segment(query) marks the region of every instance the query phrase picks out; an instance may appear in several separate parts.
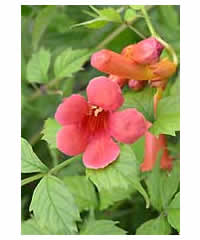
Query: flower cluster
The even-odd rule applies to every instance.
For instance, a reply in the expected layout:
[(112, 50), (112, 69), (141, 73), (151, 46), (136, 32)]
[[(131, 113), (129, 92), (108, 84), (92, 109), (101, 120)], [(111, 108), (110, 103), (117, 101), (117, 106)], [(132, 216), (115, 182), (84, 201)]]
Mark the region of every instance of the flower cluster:
[(151, 37), (134, 44), (130, 45), (126, 47), (122, 50), (121, 54), (116, 53), (112, 51), (104, 49), (99, 51), (92, 56), (91, 61), (91, 65), (101, 71), (108, 74), (110, 79), (118, 83), (122, 88), (127, 82), (129, 86), (135, 90), (140, 90), (149, 82), (151, 86), (156, 87), (165, 87), (168, 78), (173, 75), (176, 70), (176, 65), (172, 62), (166, 58), (160, 60), (160, 56), (164, 47), (155, 38)]
[(150, 170), (153, 166), (158, 151), (164, 148), (161, 164), (162, 168), (169, 168), (171, 162), (168, 158), (168, 153), (166, 149), (166, 140), (160, 135), (159, 140), (147, 131), (150, 125), (145, 119), (143, 115), (134, 108), (127, 109), (123, 111), (117, 111), (122, 105), (124, 100), (122, 95), (121, 88), (127, 83), (133, 89), (138, 90), (144, 87), (148, 81), (154, 86), (164, 86), (163, 82), (174, 73), (176, 68), (172, 62), (167, 59), (160, 60), (160, 55), (164, 47), (154, 38), (149, 38), (136, 44), (130, 45), (123, 49), (121, 54), (105, 49), (95, 53), (91, 58), (91, 65), (101, 71), (108, 74), (108, 77), (98, 77), (91, 80), (86, 90), (87, 92), (88, 101), (79, 94), (75, 94), (68, 98), (65, 98), (58, 108), (55, 114), (55, 118), (62, 126), (61, 130), (57, 133), (57, 146), (59, 150), (68, 155), (72, 156), (83, 153), (83, 162), (86, 167), (95, 169), (102, 168), (115, 161), (120, 153), (120, 149), (116, 142), (117, 141), (128, 144), (134, 143), (144, 134), (146, 138), (145, 155), (144, 161), (141, 167), (142, 171)]

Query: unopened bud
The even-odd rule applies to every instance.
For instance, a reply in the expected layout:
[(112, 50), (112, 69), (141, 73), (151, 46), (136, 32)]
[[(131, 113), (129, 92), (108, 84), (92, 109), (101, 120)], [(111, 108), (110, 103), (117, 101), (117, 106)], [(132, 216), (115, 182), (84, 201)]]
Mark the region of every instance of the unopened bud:
[(163, 45), (155, 38), (154, 37), (150, 37), (150, 38), (145, 39), (135, 44), (130, 45), (124, 49), (123, 48), (122, 55), (125, 56), (139, 64), (151, 64), (155, 63), (160, 60), (159, 59), (163, 49), (164, 49)]
[(136, 91), (138, 91), (144, 88), (148, 81), (144, 80), (145, 81), (139, 81), (131, 79), (132, 80), (129, 80), (128, 84), (129, 88), (131, 88), (135, 90)]

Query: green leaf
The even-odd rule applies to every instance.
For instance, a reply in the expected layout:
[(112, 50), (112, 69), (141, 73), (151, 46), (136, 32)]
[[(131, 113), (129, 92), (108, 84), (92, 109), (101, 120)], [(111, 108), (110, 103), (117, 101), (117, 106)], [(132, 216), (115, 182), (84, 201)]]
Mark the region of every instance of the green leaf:
[(92, 221), (88, 221), (88, 223), (84, 225), (80, 232), (81, 235), (125, 235), (126, 233), (126, 231), (116, 226), (115, 224), (118, 223), (110, 220), (94, 220)]
[(57, 147), (56, 142), (56, 135), (58, 131), (59, 131), (61, 127), (57, 122), (55, 119), (49, 118), (45, 121), (44, 127), (41, 133), (43, 134), (42, 139), (46, 141), (47, 141), (50, 147), (51, 148), (55, 148)]
[(22, 222), (21, 227), (21, 234), (24, 235), (49, 235), (51, 234), (47, 228), (41, 228), (41, 227), (38, 223), (35, 218), (32, 218)]
[(80, 221), (80, 217), (78, 209), (75, 203), (72, 195), (69, 191), (64, 183), (59, 179), (53, 176), (48, 175), (43, 178), (39, 183), (35, 189), (33, 195), (30, 207), (30, 211), (33, 211), (35, 217), (39, 223), (42, 228), (46, 226), (50, 229), (55, 233), (70, 234), (74, 234), (77, 230), (76, 221)]
[(25, 58), (22, 52), (21, 55), (21, 77), (22, 81), (25, 81), (26, 79), (26, 63)]
[(57, 79), (61, 79), (65, 77), (72, 77), (72, 74), (82, 69), (82, 65), (88, 60), (91, 53), (86, 49), (74, 50), (73, 50), (70, 48), (69, 48), (64, 51), (57, 57), (54, 65), (54, 69), (55, 75)]
[[(120, 155), (117, 160), (110, 165), (103, 169), (93, 170), (95, 169), (86, 169), (86, 174), (90, 179), (97, 187), (100, 194), (101, 208), (105, 208), (109, 205), (115, 202), (115, 198), (116, 194), (111, 194), (115, 191), (119, 191), (126, 199), (127, 194), (130, 190), (130, 186), (135, 189), (136, 189), (142, 194), (146, 201), (147, 207), (149, 203), (148, 197), (140, 182), (139, 177), (139, 170), (137, 166), (136, 159), (135, 155), (130, 145), (121, 145)], [(105, 191), (107, 199), (105, 201), (104, 197)]]
[(170, 204), (167, 210), (168, 217), (168, 221), (172, 227), (176, 229), (179, 233), (180, 231), (180, 192), (176, 194), (176, 195)]
[(40, 11), (35, 20), (32, 33), (32, 41), (33, 49), (36, 50), (38, 46), (40, 40), (48, 25), (51, 22), (55, 15), (57, 8), (56, 10), (56, 6), (51, 5), (46, 7)]
[(155, 208), (159, 211), (168, 207), (169, 203), (173, 196), (176, 192), (178, 188), (180, 180), (180, 168), (179, 161), (174, 161), (173, 166), (171, 172), (160, 170), (160, 165), (158, 160), (156, 164), (156, 165), (153, 169), (153, 170), (148, 177), (146, 181), (150, 197), (150, 201), (154, 208)]
[(135, 92), (132, 90), (130, 90), (124, 94), (124, 97), (125, 101), (122, 107), (122, 109), (131, 108), (135, 108), (144, 115), (144, 117), (148, 120), (152, 122), (154, 120), (153, 103), (153, 97), (155, 93), (155, 89), (151, 88), (145, 88), (145, 89), (139, 92)]
[(47, 172), (48, 170), (47, 166), (46, 166), (41, 162), (37, 156), (33, 151), (31, 146), (26, 139), (22, 138), (21, 139), (21, 172), (24, 173), (41, 172)]
[(99, 17), (95, 18), (95, 19), (84, 22), (77, 24), (73, 25), (72, 28), (83, 26), (85, 26), (92, 29), (98, 29), (104, 27), (108, 22), (104, 19), (100, 17)]
[(104, 8), (106, 9), (99, 10), (99, 13), (100, 17), (101, 17), (107, 20), (108, 21), (119, 23), (121, 23), (122, 22), (120, 14), (113, 8)]
[(174, 84), (172, 85), (169, 91), (171, 96), (180, 96), (180, 77), (178, 76), (175, 80)]
[(130, 5), (131, 8), (135, 10), (140, 10), (145, 6), (143, 5)]
[(47, 75), (50, 63), (50, 61), (51, 55), (49, 51), (42, 48), (41, 50), (36, 53), (33, 54), (27, 65), (27, 80), (32, 83), (36, 82), (37, 83), (46, 83), (48, 80), (48, 75)]
[(135, 10), (133, 9), (127, 9), (125, 12), (124, 16), (124, 20), (127, 22), (131, 21), (132, 19), (133, 21), (134, 16), (135, 18), (137, 14)]
[(175, 6), (171, 5), (160, 5), (159, 8), (160, 14), (161, 12), (162, 20), (164, 21), (165, 25), (165, 27), (168, 27), (171, 31), (176, 30), (177, 30), (178, 27), (179, 29), (179, 17), (178, 13), (175, 8)]
[(84, 176), (68, 176), (63, 178), (64, 183), (66, 184), (69, 190), (72, 194), (75, 200), (76, 204), (79, 208), (79, 211), (88, 210), (91, 208), (96, 208), (97, 206), (97, 198), (94, 187), (90, 181)]
[(136, 231), (136, 235), (169, 235), (171, 233), (171, 229), (170, 226), (167, 221), (166, 217), (162, 215), (161, 214), (158, 218), (152, 219), (146, 222), (139, 227)]
[(175, 136), (175, 132), (180, 130), (180, 98), (177, 96), (170, 96), (168, 97), (162, 98), (158, 104), (156, 116), (156, 120), (155, 121), (149, 131), (155, 135), (164, 134)]

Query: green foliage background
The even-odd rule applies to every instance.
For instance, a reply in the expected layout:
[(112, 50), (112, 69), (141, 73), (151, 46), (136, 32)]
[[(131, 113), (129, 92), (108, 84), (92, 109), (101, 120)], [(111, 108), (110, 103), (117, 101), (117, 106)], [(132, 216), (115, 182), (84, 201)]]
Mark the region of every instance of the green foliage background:
[[(169, 81), (162, 100), (159, 104), (157, 120), (153, 116), (153, 104), (152, 99), (155, 89), (147, 88), (140, 92), (134, 92), (125, 87), (124, 91), (125, 103), (123, 108), (134, 107), (141, 111), (148, 120), (154, 122), (150, 132), (156, 135), (162, 133), (167, 135), (170, 153), (174, 158), (174, 167), (171, 173), (161, 171), (158, 164), (151, 173), (140, 173), (139, 166), (143, 159), (144, 151), (144, 138), (139, 139), (134, 145), (121, 145), (121, 154), (119, 160), (103, 170), (97, 171), (85, 169), (79, 155), (67, 166), (28, 184), (22, 187), (22, 201), (21, 208), (22, 234), (81, 234), (92, 235), (105, 234), (109, 235), (132, 234), (153, 234), (157, 235), (176, 234), (180, 233), (179, 181), (180, 109), (179, 102), (180, 88), (179, 71)], [(146, 24), (135, 6), (104, 6), (95, 6), (98, 11), (88, 6), (21, 6), (21, 75), (22, 153), (22, 179), (33, 176), (35, 172), (43, 174), (62, 163), (68, 158), (56, 149), (55, 136), (60, 126), (53, 120), (56, 109), (63, 97), (67, 97), (74, 93), (85, 95), (85, 90), (88, 83), (92, 78), (103, 74), (91, 67), (89, 59), (92, 53), (101, 48), (107, 48), (119, 53), (126, 45), (138, 42), (142, 39), (124, 23), (134, 18), (133, 26), (139, 30), (146, 37), (150, 36)], [(179, 6), (147, 6), (153, 25), (162, 38), (173, 46), (179, 58), (180, 53), (179, 18)]]

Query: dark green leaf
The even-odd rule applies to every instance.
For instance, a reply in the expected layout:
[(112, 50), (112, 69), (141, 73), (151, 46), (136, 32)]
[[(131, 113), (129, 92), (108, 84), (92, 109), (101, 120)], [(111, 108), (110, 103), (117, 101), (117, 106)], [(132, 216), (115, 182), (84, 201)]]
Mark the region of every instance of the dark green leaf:
[(49, 51), (42, 48), (39, 52), (33, 54), (27, 65), (27, 80), (32, 83), (46, 83), (48, 80), (48, 75), (47, 75), (50, 63), (50, 60), (51, 56)]
[(65, 77), (72, 77), (72, 74), (82, 69), (82, 65), (88, 60), (91, 53), (86, 49), (77, 50), (73, 50), (70, 48), (68, 48), (59, 55), (56, 59), (54, 66), (54, 72), (57, 79), (61, 79)]
[(169, 172), (161, 170), (160, 169), (159, 161), (157, 161), (156, 165), (148, 177), (146, 181), (150, 198), (151, 203), (153, 207), (160, 211), (163, 209), (166, 209), (170, 201), (177, 190), (179, 185), (180, 177), (180, 170), (179, 161), (174, 161), (173, 165), (173, 169)]
[(37, 156), (33, 151), (31, 146), (26, 139), (22, 138), (21, 139), (21, 172), (24, 173), (41, 172), (47, 172), (48, 170), (48, 168), (41, 162)]
[(172, 227), (176, 229), (179, 233), (180, 231), (180, 192), (176, 194), (176, 195), (170, 204), (167, 210), (168, 217), (168, 221)]
[(136, 235), (169, 235), (171, 233), (171, 229), (170, 226), (167, 221), (166, 217), (162, 215), (161, 214), (158, 218), (152, 219), (146, 222), (139, 227), (136, 232)]
[(33, 211), (35, 217), (39, 223), (42, 228), (46, 226), (54, 232), (54, 234), (58, 233), (67, 234), (74, 234), (77, 230), (76, 221), (80, 221), (80, 217), (78, 209), (75, 203), (72, 195), (69, 191), (64, 183), (56, 177), (48, 175), (43, 178), (37, 186), (34, 191), (30, 207), (30, 211)]
[(84, 210), (88, 210), (91, 208), (96, 208), (97, 206), (97, 198), (94, 187), (90, 181), (84, 176), (68, 176), (63, 178), (64, 183), (66, 184), (69, 190), (72, 194), (78, 207), (80, 212)]
[(92, 220), (94, 221), (90, 221), (86, 224), (85, 225), (83, 229), (81, 229), (80, 234), (83, 235), (125, 235), (126, 233), (126, 231), (114, 225), (118, 222), (116, 222), (109, 220)]
[(180, 130), (180, 98), (177, 96), (170, 96), (168, 97), (162, 98), (158, 104), (156, 115), (156, 119), (151, 128), (150, 127), (150, 132), (154, 134), (154, 135), (165, 134), (175, 136), (175, 132)]
[(48, 143), (51, 148), (55, 148), (57, 147), (56, 144), (56, 135), (58, 131), (59, 131), (61, 127), (57, 122), (55, 119), (48, 118), (45, 122), (44, 127), (42, 131), (43, 136), (42, 139), (48, 142)]
[[(130, 194), (130, 186), (132, 191), (136, 189), (142, 194), (146, 201), (148, 207), (149, 203), (148, 197), (140, 182), (139, 177), (139, 170), (136, 162), (136, 158), (134, 153), (132, 149), (129, 145), (121, 145), (121, 150), (120, 155), (116, 161), (107, 167), (103, 169), (94, 170), (92, 169), (86, 169), (86, 174), (97, 187), (100, 194), (101, 208), (105, 208), (109, 206), (108, 205), (113, 203), (116, 199), (116, 195), (113, 191), (119, 191), (126, 199), (128, 191)], [(104, 199), (104, 194), (106, 193), (107, 199)]]
[(151, 88), (145, 88), (145, 89), (139, 92), (136, 92), (132, 90), (129, 90), (126, 94), (125, 92), (124, 97), (125, 101), (122, 107), (122, 109), (131, 108), (135, 108), (144, 115), (144, 117), (148, 120), (152, 122), (154, 118), (153, 105), (153, 97), (155, 93), (155, 89)]
[(32, 41), (33, 49), (36, 50), (38, 46), (40, 40), (49, 23), (51, 22), (55, 15), (56, 11), (57, 10), (55, 6), (51, 5), (53, 6), (48, 6), (41, 10), (35, 20), (33, 28), (32, 37)]

